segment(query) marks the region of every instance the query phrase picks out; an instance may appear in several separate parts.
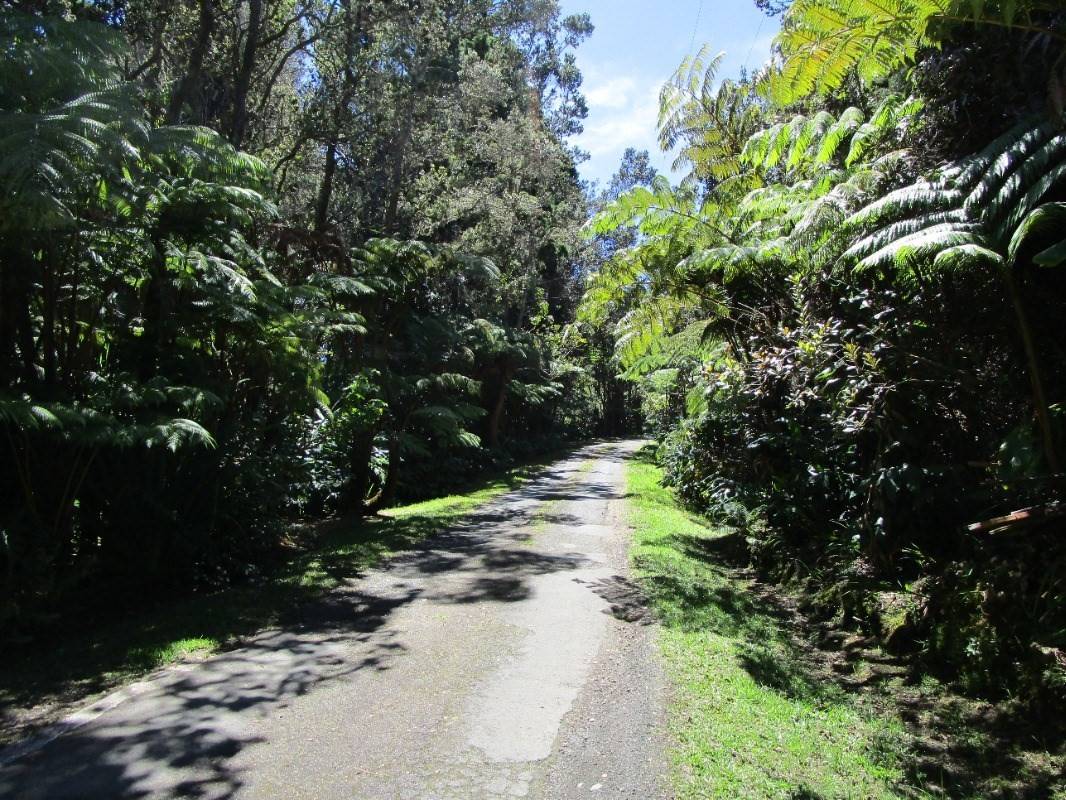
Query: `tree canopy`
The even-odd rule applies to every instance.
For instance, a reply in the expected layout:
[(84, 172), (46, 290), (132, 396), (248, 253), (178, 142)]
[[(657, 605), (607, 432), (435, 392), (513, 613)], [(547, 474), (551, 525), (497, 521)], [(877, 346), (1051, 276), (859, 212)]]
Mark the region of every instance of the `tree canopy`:
[(18, 628), (89, 588), (129, 589), (232, 580), (271, 551), (291, 519), (334, 513), (360, 513), (453, 487), (478, 472), (617, 425), (603, 403), (615, 375), (582, 367), (583, 343), (563, 335), (580, 294), (587, 197), (575, 171), (579, 155), (566, 141), (587, 114), (573, 52), (593, 29), (586, 15), (565, 16), (556, 2), (317, 0), (151, 0), (119, 3), (10, 2), (0, 5), (0, 141), (0, 427), (4, 429), (3, 490), (0, 622)]

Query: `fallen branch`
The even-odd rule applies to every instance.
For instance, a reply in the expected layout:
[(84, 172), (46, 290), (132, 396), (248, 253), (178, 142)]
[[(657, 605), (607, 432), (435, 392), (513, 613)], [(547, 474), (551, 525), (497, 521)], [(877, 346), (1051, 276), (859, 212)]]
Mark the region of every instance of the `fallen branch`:
[(1040, 506), (1035, 506), (1017, 510), (1005, 515), (968, 525), (966, 530), (976, 533), (999, 533), (1010, 530), (1026, 527), (1066, 515), (1066, 506), (1056, 501)]

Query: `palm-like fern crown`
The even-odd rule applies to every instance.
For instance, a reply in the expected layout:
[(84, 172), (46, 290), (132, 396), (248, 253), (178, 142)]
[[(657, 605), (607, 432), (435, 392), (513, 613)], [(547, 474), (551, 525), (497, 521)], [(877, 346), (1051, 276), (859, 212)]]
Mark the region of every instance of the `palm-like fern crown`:
[(778, 261), (803, 268), (814, 268), (822, 261), (821, 245), (845, 218), (889, 181), (889, 177), (907, 158), (907, 150), (899, 149), (914, 118), (921, 108), (921, 101), (890, 94), (868, 118), (859, 108), (849, 108), (836, 117), (824, 111), (809, 117), (798, 115), (786, 123), (779, 123), (751, 136), (741, 158), (768, 185), (752, 191), (736, 206), (736, 217), (746, 223), (741, 241), (732, 243), (731, 262), (747, 258), (755, 265)]
[[(730, 284), (773, 284), (798, 264), (814, 263), (813, 255), (832, 230), (886, 180), (884, 175), (904, 156), (895, 148), (921, 104), (913, 99), (892, 95), (868, 117), (854, 107), (836, 117), (824, 111), (811, 117), (798, 116), (751, 134), (730, 162), (731, 175), (702, 201), (691, 183), (673, 189), (661, 175), (650, 188), (636, 187), (603, 209), (588, 226), (591, 234), (603, 234), (624, 226), (636, 227), (641, 237), (633, 247), (620, 253), (590, 280), (581, 311), (584, 320), (601, 325), (615, 310), (628, 308), (617, 326), (617, 359), (632, 374), (657, 369), (675, 348), (671, 343), (691, 340), (683, 333), (699, 326), (702, 342), (719, 334), (722, 323), (732, 321)], [(740, 187), (757, 187), (743, 193)]]
[(71, 220), (71, 194), (84, 188), (86, 177), (95, 171), (93, 167), (116, 153), (135, 154), (135, 142), (141, 142), (147, 135), (130, 86), (122, 81), (118, 62), (119, 40), (103, 25), (34, 17), (8, 11), (0, 16), (0, 103), (0, 184), (5, 188), (0, 204), (0, 226), (7, 228), (55, 228)]
[(886, 76), (902, 63), (912, 58), (919, 47), (930, 43), (927, 34), (930, 17), (948, 10), (954, 0), (797, 0), (786, 15), (776, 41), (784, 60), (779, 73), (772, 77), (769, 84), (772, 97), (783, 106), (805, 96), (839, 87), (853, 69), (866, 81)]
[(778, 169), (784, 172), (786, 181), (824, 175), (828, 168), (840, 167), (849, 168), (859, 165), (869, 154), (891, 137), (900, 138), (906, 127), (921, 108), (921, 100), (890, 94), (868, 118), (859, 108), (850, 107), (836, 117), (824, 110), (812, 116), (796, 115), (787, 123), (782, 122), (760, 131), (751, 136), (745, 145), (741, 157), (742, 163), (762, 172)]
[(760, 122), (760, 112), (749, 86), (728, 80), (715, 85), (724, 54), (710, 55), (709, 46), (705, 45), (695, 56), (687, 56), (660, 92), (659, 139), (663, 151), (669, 151), (680, 144), (680, 150), (673, 164), (674, 170), (689, 169), (685, 182), (702, 180), (720, 184), (736, 176), (742, 170), (737, 158), (745, 142)]
[[(59, 234), (77, 242), (85, 268), (80, 277), (79, 302), (98, 307), (98, 319), (128, 317), (144, 282), (149, 258), (159, 256), (164, 279), (193, 298), (195, 311), (182, 320), (190, 330), (209, 327), (215, 319), (242, 326), (281, 312), (266, 296), (282, 292), (258, 251), (243, 236), (255, 216), (272, 215), (275, 209), (259, 190), (268, 176), (262, 161), (236, 151), (213, 130), (190, 127), (151, 128), (138, 102), (136, 85), (122, 79), (122, 41), (103, 25), (7, 12), (0, 14), (0, 201), (0, 238), (29, 248), (25, 267), (47, 255), (35, 245)], [(77, 402), (36, 404), (24, 397), (0, 400), (0, 418), (28, 428), (50, 429), (56, 436), (91, 444), (164, 446), (173, 450), (188, 443), (213, 444), (208, 432), (188, 417), (203, 410), (182, 398), (205, 395), (201, 389), (155, 380), (144, 383), (116, 369), (87, 389)], [(113, 342), (102, 330), (85, 329), (78, 334), (87, 343)]]
[(786, 14), (776, 44), (781, 57), (779, 68), (766, 82), (771, 97), (780, 105), (787, 105), (810, 95), (827, 93), (841, 86), (847, 75), (854, 70), (865, 82), (882, 78), (913, 59), (920, 48), (938, 43), (937, 22), (971, 22), (1008, 28), (1029, 21), (1033, 12), (1048, 8), (1049, 4), (1028, 0), (796, 0)]
[(241, 209), (250, 205), (265, 209), (266, 199), (254, 192), (267, 178), (266, 166), (258, 159), (233, 149), (217, 132), (188, 125), (151, 129), (137, 101), (136, 85), (123, 80), (120, 64), (123, 43), (111, 30), (97, 23), (41, 18), (10, 12), (0, 15), (0, 45), (5, 57), (0, 65), (0, 205), (0, 229), (45, 231), (71, 225), (77, 212), (72, 206), (90, 196), (105, 202), (121, 214), (129, 214), (128, 199), (112, 193), (118, 180), (106, 186), (109, 168), (117, 174), (134, 169), (147, 169), (185, 179), (171, 199), (190, 198), (198, 181), (201, 193), (214, 193), (213, 209), (227, 220), (247, 217)]
[(1042, 266), (1054, 266), (1066, 259), (1066, 237), (1062, 226), (1066, 218), (1066, 203), (1046, 202), (1047, 195), (1066, 178), (1066, 133), (1053, 123), (1030, 120), (1009, 131), (978, 154), (949, 165), (937, 175), (889, 193), (851, 216), (843, 227), (843, 234), (856, 241), (844, 253), (843, 262), (860, 270), (898, 270), (906, 275), (927, 265), (947, 269), (988, 262), (1006, 268), (1016, 265), (1021, 254), (1040, 246), (1032, 261)]
[(121, 38), (106, 26), (65, 20), (55, 17), (37, 17), (8, 10), (0, 15), (0, 34), (2, 38), (4, 58), (0, 62), (0, 108), (6, 113), (14, 112), (37, 113), (48, 110), (58, 98), (71, 100), (88, 91), (114, 87), (122, 80), (118, 57), (122, 50)]

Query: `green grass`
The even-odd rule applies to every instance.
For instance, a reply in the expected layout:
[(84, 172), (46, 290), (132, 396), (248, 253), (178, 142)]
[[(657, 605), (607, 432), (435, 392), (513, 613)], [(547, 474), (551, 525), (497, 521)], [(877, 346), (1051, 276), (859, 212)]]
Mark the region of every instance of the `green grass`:
[(203, 658), (263, 628), (282, 623), (303, 604), (352, 579), (389, 557), (444, 529), (488, 501), (519, 486), (542, 469), (543, 463), (522, 466), (485, 482), (468, 492), (391, 509), (374, 518), (333, 520), (323, 525), (313, 549), (297, 555), (262, 581), (209, 594), (192, 595), (139, 610), (90, 630), (71, 630), (21, 647), (19, 652), (6, 654), (0, 666), (0, 742), (16, 738), (36, 715), (25, 710), (35, 706), (46, 712), (39, 719), (48, 720), (48, 710), (123, 684), (176, 661)]
[(674, 691), (670, 728), (674, 738), (673, 777), (679, 798), (875, 798), (922, 796), (903, 786), (906, 738), (898, 720), (878, 717), (858, 707), (844, 690), (813, 673), (787, 634), (784, 621), (723, 563), (738, 544), (736, 534), (685, 512), (660, 484), (661, 471), (641, 458), (629, 462), (627, 470), (630, 522), (636, 533), (631, 555), (636, 571), (662, 623), (659, 642)]

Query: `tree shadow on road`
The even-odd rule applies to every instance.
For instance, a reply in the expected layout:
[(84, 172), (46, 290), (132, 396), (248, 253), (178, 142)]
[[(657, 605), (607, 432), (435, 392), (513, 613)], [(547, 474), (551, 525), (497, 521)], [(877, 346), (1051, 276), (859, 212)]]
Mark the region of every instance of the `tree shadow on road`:
[[(0, 768), (0, 796), (16, 798), (123, 798), (161, 795), (206, 798), (230, 798), (245, 784), (240, 769), (232, 763), (242, 751), (266, 740), (249, 733), (249, 721), (282, 711), (294, 700), (322, 684), (345, 679), (362, 670), (384, 671), (405, 649), (386, 625), (394, 610), (417, 599), (417, 591), (387, 599), (352, 591), (300, 609), (301, 623), (295, 627), (261, 633), (235, 649), (190, 668), (169, 670), (127, 691), (130, 698), (98, 718), (87, 721), (37, 750)], [(353, 644), (359, 656), (352, 660)]]
[[(250, 733), (248, 721), (281, 712), (298, 697), (364, 670), (383, 671), (408, 651), (392, 621), (395, 612), (422, 599), (438, 603), (515, 602), (528, 598), (535, 576), (576, 570), (589, 563), (581, 553), (542, 553), (517, 544), (507, 535), (529, 524), (539, 503), (546, 499), (608, 498), (614, 489), (596, 482), (575, 492), (571, 485), (575, 470), (553, 470), (533, 486), (513, 493), (474, 514), (409, 513), (370, 520), (339, 520), (323, 532), (318, 549), (301, 555), (273, 580), (197, 600), (156, 629), (144, 624), (141, 642), (172, 641), (179, 631), (230, 641), (230, 648), (194, 667), (169, 669), (143, 684), (139, 696), (0, 769), (0, 797), (135, 797), (169, 795), (208, 798), (232, 798), (246, 783), (241, 754), (265, 741)], [(73, 648), (61, 657), (86, 660), (67, 664), (67, 680), (74, 684), (101, 675), (108, 655), (93, 660), (90, 650)], [(29, 679), (18, 689), (4, 691), (7, 698), (31, 698), (35, 685)], [(372, 583), (361, 582), (369, 568), (396, 552)], [(47, 676), (38, 685), (54, 685), (55, 676)]]
[(648, 625), (655, 622), (655, 617), (650, 607), (647, 595), (638, 583), (620, 575), (614, 575), (609, 577), (590, 581), (575, 579), (589, 588), (609, 604), (605, 612), (624, 622)]
[[(477, 503), (467, 500), (474, 495), (455, 496), (459, 503), (426, 503), (371, 518), (350, 517), (327, 520), (306, 528), (299, 547), (288, 546), (281, 561), (271, 569), (221, 591), (196, 593), (154, 600), (131, 596), (104, 621), (72, 613), (68, 624), (57, 625), (24, 642), (2, 642), (6, 657), (0, 661), (0, 745), (16, 741), (51, 723), (64, 707), (143, 675), (165, 663), (201, 658), (202, 651), (231, 647), (263, 628), (297, 622), (301, 610), (335, 589), (360, 578), (370, 568), (392, 554), (406, 552), (461, 521)], [(567, 473), (532, 463), (485, 481), (478, 491), (518, 491), (532, 476), (543, 474), (548, 482), (565, 480)], [(511, 513), (493, 514), (495, 523), (506, 523)], [(446, 558), (439, 566), (446, 570)]]

